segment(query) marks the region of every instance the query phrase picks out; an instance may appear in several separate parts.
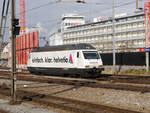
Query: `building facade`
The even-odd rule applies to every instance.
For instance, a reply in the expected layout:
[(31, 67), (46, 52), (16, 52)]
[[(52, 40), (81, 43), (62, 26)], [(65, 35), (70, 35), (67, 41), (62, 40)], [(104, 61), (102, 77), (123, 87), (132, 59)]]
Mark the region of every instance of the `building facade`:
[(62, 32), (58, 31), (54, 33), (52, 33), (49, 37), (49, 45), (51, 46), (58, 45), (62, 45), (63, 43), (62, 36), (61, 38), (61, 33)]
[(115, 39), (115, 46), (116, 52), (133, 52), (141, 50), (139, 49), (145, 47), (145, 31), (144, 18), (144, 14), (143, 12), (135, 14), (116, 18), (115, 17), (115, 21), (114, 25), (115, 29), (115, 35), (113, 39), (113, 26), (112, 19), (110, 18), (106, 20), (98, 22), (89, 23), (87, 24), (69, 27), (62, 32), (63, 42), (63, 44), (67, 44), (84, 43), (90, 43), (100, 51), (104, 53), (108, 53), (113, 51), (113, 42)]
[(85, 22), (84, 17), (74, 13), (69, 13), (71, 14), (66, 14), (62, 15), (61, 29), (61, 31), (63, 31), (67, 29), (68, 27), (81, 25), (84, 24), (85, 24)]

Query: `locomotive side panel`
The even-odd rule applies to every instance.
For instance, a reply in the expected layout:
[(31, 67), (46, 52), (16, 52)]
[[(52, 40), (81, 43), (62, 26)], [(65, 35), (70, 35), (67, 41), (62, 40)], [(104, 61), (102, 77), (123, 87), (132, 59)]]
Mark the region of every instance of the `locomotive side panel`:
[(32, 67), (36, 67), (51, 68), (76, 68), (76, 59), (75, 52), (73, 51), (50, 51), (48, 52), (32, 52), (30, 55), (28, 66)]
[[(75, 49), (55, 47), (45, 48), (40, 48), (31, 52), (28, 59), (28, 63), (27, 67), (29, 71), (35, 73), (40, 74), (57, 75), (61, 76), (62, 75), (79, 75), (88, 76), (88, 75), (92, 76), (95, 74), (101, 74), (99, 73), (103, 70), (102, 65), (102, 61), (96, 49), (92, 48), (91, 49), (87, 48), (86, 49), (84, 45), (84, 49), (80, 48)], [(78, 47), (77, 45), (76, 47)]]

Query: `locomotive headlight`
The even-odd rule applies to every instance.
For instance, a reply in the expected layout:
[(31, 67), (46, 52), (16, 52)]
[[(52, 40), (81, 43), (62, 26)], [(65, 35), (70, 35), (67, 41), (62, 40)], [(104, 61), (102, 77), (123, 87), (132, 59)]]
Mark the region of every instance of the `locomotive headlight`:
[(102, 66), (103, 65), (99, 65), (98, 68), (101, 68)]
[(89, 68), (91, 66), (87, 65), (86, 64), (85, 68)]

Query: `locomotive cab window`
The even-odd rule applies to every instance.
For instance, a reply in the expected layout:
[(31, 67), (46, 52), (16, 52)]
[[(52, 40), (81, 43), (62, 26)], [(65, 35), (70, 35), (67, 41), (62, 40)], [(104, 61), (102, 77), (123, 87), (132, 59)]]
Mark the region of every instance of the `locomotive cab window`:
[(100, 59), (99, 55), (97, 51), (83, 51), (84, 58), (87, 59)]

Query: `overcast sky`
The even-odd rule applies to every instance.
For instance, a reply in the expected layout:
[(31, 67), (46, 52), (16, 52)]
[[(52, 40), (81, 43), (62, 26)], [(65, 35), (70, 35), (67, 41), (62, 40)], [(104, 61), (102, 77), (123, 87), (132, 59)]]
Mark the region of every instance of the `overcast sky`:
[[(94, 17), (103, 16), (109, 16), (109, 18), (112, 14), (112, 0), (84, 0), (87, 2), (84, 4), (75, 3), (75, 0), (26, 0), (26, 11), (27, 9), (26, 16), (27, 26), (32, 27), (33, 27), (38, 23), (39, 23), (45, 28), (49, 30), (51, 30), (55, 27), (57, 27), (60, 25), (61, 19), (62, 14), (69, 13), (77, 13), (81, 15), (85, 16), (86, 19), (90, 19)], [(115, 13), (117, 14), (122, 13), (133, 13), (135, 10), (135, 6), (136, 0), (115, 0), (115, 5), (120, 7), (115, 9)], [(17, 1), (17, 8), (19, 0), (15, 0)], [(61, 2), (55, 2), (57, 1), (63, 1)]]
[[(38, 24), (40, 24), (48, 33), (52, 31), (52, 30), (60, 27), (61, 17), (63, 14), (70, 13), (77, 13), (86, 17), (84, 18), (87, 20), (97, 17), (103, 16), (110, 17), (112, 14), (112, 0), (84, 0), (87, 2), (83, 4), (76, 3), (75, 0), (25, 0), (26, 2), (26, 25), (29, 27), (34, 27)], [(136, 6), (136, 0), (115, 0), (115, 6), (119, 6), (116, 8), (115, 9), (115, 14), (124, 13), (125, 13), (129, 14), (134, 13)], [(16, 5), (17, 17), (19, 17), (18, 13), (19, 11), (19, 0), (16, 0)], [(0, 12), (1, 14), (2, 4), (3, 0), (0, 0)]]

